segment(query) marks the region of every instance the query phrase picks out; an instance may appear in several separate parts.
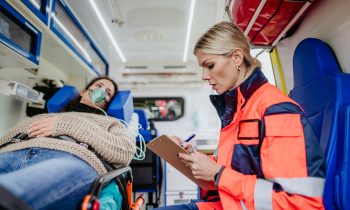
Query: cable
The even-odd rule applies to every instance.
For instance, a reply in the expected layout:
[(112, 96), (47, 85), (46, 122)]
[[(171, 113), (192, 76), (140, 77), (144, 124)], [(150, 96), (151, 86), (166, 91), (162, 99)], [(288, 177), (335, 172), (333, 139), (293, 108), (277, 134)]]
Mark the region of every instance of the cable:
[[(144, 160), (146, 152), (146, 143), (143, 136), (139, 133), (139, 131), (142, 127), (142, 126), (138, 121), (136, 125), (131, 123), (134, 122), (135, 118), (132, 117), (132, 118), (128, 124), (126, 121), (119, 119), (118, 120), (123, 124), (124, 124), (129, 132), (128, 133), (129, 137), (133, 138), (136, 140), (138, 137), (139, 141), (139, 146), (136, 146), (136, 152), (134, 155), (133, 160)], [(135, 114), (137, 115), (136, 112)]]
[(96, 105), (92, 100), (90, 100), (94, 103), (93, 104), (95, 107), (96, 108), (103, 112), (104, 115), (107, 116), (108, 116), (106, 112), (104, 112), (106, 111)]

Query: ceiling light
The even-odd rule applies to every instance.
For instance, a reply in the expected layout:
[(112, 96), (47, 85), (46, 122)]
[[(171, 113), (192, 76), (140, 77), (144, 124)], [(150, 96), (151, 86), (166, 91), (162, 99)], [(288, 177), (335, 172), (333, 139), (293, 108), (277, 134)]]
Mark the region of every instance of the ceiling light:
[(30, 1), (34, 7), (36, 7), (39, 11), (40, 9), (40, 5), (34, 0), (30, 0)]
[(126, 60), (122, 52), (114, 38), (111, 31), (109, 29), (106, 22), (104, 20), (94, 0), (89, 0), (90, 4), (92, 7), (99, 20), (107, 34), (109, 38), (116, 50), (119, 56), (123, 63), (126, 63)]
[(189, 18), (187, 27), (187, 31), (185, 43), (184, 55), (183, 56), (183, 62), (186, 62), (187, 60), (188, 53), (188, 49), (190, 38), (191, 30), (193, 19), (194, 10), (195, 4), (195, 0), (191, 0), (191, 4), (190, 9)]

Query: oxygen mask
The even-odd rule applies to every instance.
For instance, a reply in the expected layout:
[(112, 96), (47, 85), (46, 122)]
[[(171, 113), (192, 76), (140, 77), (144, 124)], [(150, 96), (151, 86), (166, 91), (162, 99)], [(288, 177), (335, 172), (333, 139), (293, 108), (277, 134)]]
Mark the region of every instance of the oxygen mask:
[(96, 104), (103, 102), (103, 101), (106, 102), (106, 90), (102, 88), (97, 88), (93, 90), (89, 90), (89, 95), (93, 103)]
[(89, 96), (93, 104), (96, 108), (100, 110), (107, 116), (107, 113), (101, 108), (97, 106), (97, 104), (102, 102), (106, 102), (106, 90), (103, 88), (98, 88), (91, 90), (90, 88), (89, 92)]

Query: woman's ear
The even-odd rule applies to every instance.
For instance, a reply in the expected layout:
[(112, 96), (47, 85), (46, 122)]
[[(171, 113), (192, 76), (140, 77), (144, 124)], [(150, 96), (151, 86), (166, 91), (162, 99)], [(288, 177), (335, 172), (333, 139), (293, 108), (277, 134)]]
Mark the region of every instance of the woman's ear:
[(239, 48), (238, 48), (234, 50), (232, 54), (232, 55), (235, 59), (235, 64), (237, 67), (241, 66), (241, 65), (243, 61), (244, 56), (243, 54), (243, 50)]

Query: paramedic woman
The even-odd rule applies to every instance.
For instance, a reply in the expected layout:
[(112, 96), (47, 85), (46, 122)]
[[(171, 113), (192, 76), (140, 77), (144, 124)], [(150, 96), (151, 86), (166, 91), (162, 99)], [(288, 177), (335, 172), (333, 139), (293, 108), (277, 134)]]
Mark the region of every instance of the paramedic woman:
[[(257, 209), (324, 209), (322, 198), (324, 186), (325, 169), (324, 158), (320, 150), (318, 142), (299, 105), (268, 82), (261, 70), (260, 62), (250, 54), (249, 42), (237, 26), (228, 22), (221, 22), (209, 29), (197, 42), (194, 51), (200, 65), (203, 69), (202, 79), (208, 82), (218, 94), (209, 97), (215, 107), (222, 123), (218, 148), (215, 156), (210, 157), (199, 152), (193, 152), (189, 155), (179, 153), (179, 158), (190, 167), (195, 178), (212, 182), (217, 188), (216, 193), (211, 192), (210, 199), (192, 202), (188, 204), (158, 208), (163, 210), (180, 209), (220, 210)], [(186, 149), (192, 152), (192, 145), (184, 143)], [(182, 143), (181, 139), (173, 137), (177, 142)]]

